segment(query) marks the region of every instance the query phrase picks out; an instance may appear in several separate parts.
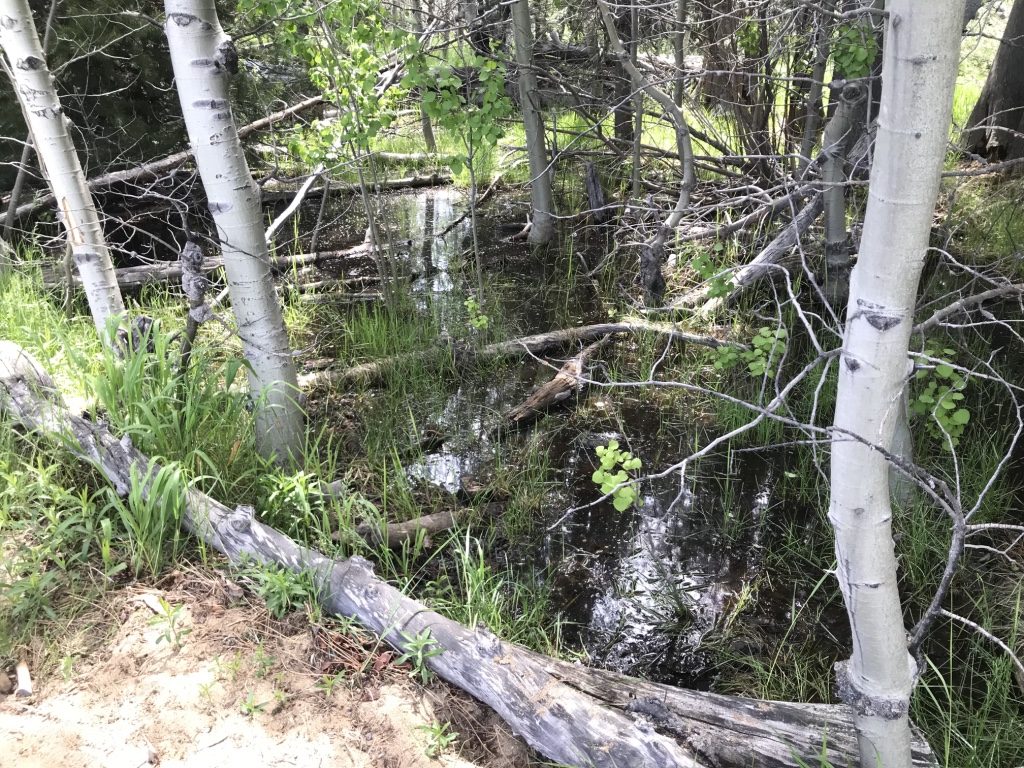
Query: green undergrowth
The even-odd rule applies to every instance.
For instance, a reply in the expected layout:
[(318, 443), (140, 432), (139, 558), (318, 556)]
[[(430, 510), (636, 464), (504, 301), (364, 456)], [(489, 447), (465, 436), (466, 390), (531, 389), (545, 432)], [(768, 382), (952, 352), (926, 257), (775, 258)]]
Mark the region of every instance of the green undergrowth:
[[(0, 316), (0, 337), (23, 344), (55, 378), (63, 393), (163, 466), (161, 470), (137, 468), (126, 494), (120, 497), (88, 466), (41, 438), (25, 439), (4, 423), (0, 428), (0, 666), (5, 667), (28, 647), (39, 648), (41, 668), (56, 666), (67, 626), (109, 591), (137, 579), (149, 580), (187, 560), (205, 561), (211, 554), (180, 533), (182, 490), (189, 484), (226, 503), (251, 505), (261, 519), (334, 557), (362, 554), (376, 562), (378, 573), (460, 621), (486, 623), (500, 635), (548, 652), (559, 645), (558, 622), (548, 616), (541, 579), (520, 579), (505, 562), (489, 559), (496, 523), (480, 509), (498, 491), (521, 526), (540, 501), (535, 491), (548, 470), (542, 458), (498, 467), (481, 497), (469, 500), (465, 526), (427, 541), (423, 536), (394, 551), (369, 543), (355, 533), (357, 525), (380, 525), (452, 508), (453, 498), (411, 481), (403, 468), (416, 460), (428, 413), (436, 410), (461, 379), (427, 365), (407, 366), (388, 375), (384, 389), (367, 386), (328, 395), (319, 413), (342, 427), (328, 429), (326, 418), (316, 422), (317, 402), (310, 404), (310, 434), (302, 467), (286, 470), (267, 463), (256, 453), (243, 364), (218, 328), (203, 329), (187, 377), (178, 376), (176, 331), (182, 307), (169, 292), (150, 293), (146, 312), (158, 320), (142, 348), (121, 357), (103, 348), (87, 315), (66, 318), (55, 298), (39, 291), (38, 273), (28, 268), (0, 280), (0, 302), (23, 311)], [(431, 347), (438, 339), (438, 325), (418, 314), (400, 319), (412, 307), (398, 303), (390, 313), (362, 308), (345, 321), (341, 335), (342, 357), (353, 363)], [(300, 579), (269, 573), (249, 578), (255, 589), (281, 610), (299, 608), (311, 598)], [(340, 480), (337, 494), (324, 494), (320, 481)], [(476, 332), (468, 327), (458, 332), (469, 344)], [(160, 491), (144, 500), (142, 490), (147, 485)], [(322, 333), (316, 322), (302, 332)], [(474, 378), (472, 367), (459, 375)]]

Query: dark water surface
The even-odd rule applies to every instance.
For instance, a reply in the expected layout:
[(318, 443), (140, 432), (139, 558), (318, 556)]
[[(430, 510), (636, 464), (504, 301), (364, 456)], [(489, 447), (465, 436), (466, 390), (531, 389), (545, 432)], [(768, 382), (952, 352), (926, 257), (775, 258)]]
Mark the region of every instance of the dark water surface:
[[(642, 481), (637, 505), (618, 513), (609, 502), (594, 503), (600, 494), (591, 477), (596, 467), (595, 448), (614, 438), (644, 461), (644, 472), (661, 472), (707, 440), (707, 430), (677, 417), (678, 424), (667, 424), (658, 404), (643, 399), (643, 390), (632, 390), (630, 396), (599, 388), (590, 392), (586, 404), (600, 428), (558, 429), (572, 413), (567, 409), (552, 415), (536, 428), (550, 433), (542, 443), (554, 478), (542, 515), (528, 541), (511, 543), (508, 557), (523, 574), (538, 573), (550, 586), (552, 607), (564, 619), (566, 640), (583, 648), (601, 666), (666, 682), (700, 685), (708, 676), (710, 659), (701, 648), (701, 640), (724, 621), (759, 572), (765, 517), (778, 500), (775, 489), (781, 453), (749, 452), (711, 456), (662, 478)], [(488, 310), (501, 316), (502, 326), (522, 335), (607, 319), (595, 290), (566, 285), (564, 251), (561, 264), (533, 257), (526, 243), (505, 240), (522, 222), (523, 206), (499, 201), (480, 215), (478, 236), (484, 256)], [(497, 452), (492, 431), (501, 414), (522, 400), (536, 384), (550, 377), (551, 369), (528, 359), (483, 382), (468, 376), (432, 408), (426, 418), (453, 439), (405, 468), (410, 478), (457, 492), (465, 478), (486, 472)], [(443, 238), (435, 237), (465, 211), (465, 195), (457, 190), (442, 189), (385, 197), (381, 217), (395, 242), (408, 244), (398, 249), (400, 266), (413, 276), (412, 294), (423, 309), (457, 295), (451, 314), (438, 313), (447, 322), (465, 324), (461, 299), (472, 291), (472, 267), (464, 267), (469, 247), (470, 223), (468, 217)], [(528, 433), (504, 437), (513, 451), (538, 450)]]

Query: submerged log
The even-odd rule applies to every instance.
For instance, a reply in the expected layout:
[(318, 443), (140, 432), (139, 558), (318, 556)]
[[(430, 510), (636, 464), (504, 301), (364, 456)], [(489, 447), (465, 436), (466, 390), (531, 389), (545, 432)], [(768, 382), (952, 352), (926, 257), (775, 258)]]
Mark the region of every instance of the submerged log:
[[(301, 545), (255, 519), (252, 507), (231, 509), (193, 488), (184, 489), (183, 527), (236, 563), (247, 559), (313, 575), (321, 603), (327, 612), (356, 619), (400, 651), (416, 652), (430, 670), (491, 706), (523, 739), (548, 759), (572, 765), (605, 768), (739, 768), (787, 768), (816, 763), (825, 756), (835, 766), (858, 761), (852, 715), (847, 707), (780, 703), (683, 691), (551, 660), (499, 639), (485, 628), (467, 628), (432, 611), (375, 576), (369, 562), (358, 557), (335, 561)], [(161, 468), (124, 438), (117, 439), (106, 426), (72, 414), (42, 367), (17, 344), (0, 340), (0, 407), (19, 428), (39, 433), (92, 465), (124, 496), (141, 477), (152, 477)], [(926, 743), (915, 743), (915, 767), (932, 768), (938, 764)], [(143, 484), (143, 497), (152, 493), (152, 485)]]
[(573, 394), (579, 394), (586, 386), (584, 373), (592, 356), (609, 342), (610, 333), (597, 342), (586, 347), (578, 354), (568, 360), (557, 372), (553, 378), (533, 391), (527, 399), (514, 408), (505, 416), (504, 426), (515, 428), (525, 426), (551, 406), (566, 402)]
[(613, 323), (603, 323), (538, 334), (496, 343), (478, 348), (452, 344), (440, 345), (428, 349), (405, 353), (339, 370), (323, 370), (300, 376), (299, 383), (302, 388), (330, 383), (373, 383), (392, 370), (401, 365), (417, 362), (426, 362), (446, 356), (462, 362), (473, 360), (487, 360), (526, 354), (539, 354), (571, 343), (596, 339), (609, 334), (649, 332), (663, 334), (684, 343), (692, 343), (713, 348), (735, 345), (726, 340), (688, 333), (669, 323), (658, 323), (641, 320), (629, 320)]

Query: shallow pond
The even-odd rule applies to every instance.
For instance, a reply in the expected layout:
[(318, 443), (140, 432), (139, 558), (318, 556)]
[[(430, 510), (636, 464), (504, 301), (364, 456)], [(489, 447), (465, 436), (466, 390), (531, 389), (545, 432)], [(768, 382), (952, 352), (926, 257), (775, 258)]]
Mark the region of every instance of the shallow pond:
[[(714, 455), (659, 478), (641, 481), (637, 504), (621, 513), (608, 501), (596, 503), (600, 495), (591, 477), (596, 467), (596, 448), (614, 439), (644, 461), (644, 472), (661, 473), (706, 440), (710, 428), (680, 415), (667, 421), (657, 401), (644, 399), (644, 390), (621, 391), (593, 388), (579, 405), (587, 415), (573, 418), (571, 408), (554, 412), (534, 428), (545, 435), (539, 440), (527, 432), (504, 436), (506, 453), (544, 450), (551, 480), (541, 518), (533, 520), (532, 535), (509, 545), (507, 557), (523, 578), (541, 578), (550, 587), (551, 607), (564, 619), (564, 637), (602, 666), (667, 682), (698, 685), (709, 676), (712, 660), (701, 646), (702, 639), (740, 605), (759, 571), (766, 515), (781, 501), (775, 491), (784, 453), (778, 450)], [(535, 258), (526, 243), (506, 240), (522, 221), (523, 205), (499, 199), (480, 214), (478, 235), (485, 267), (487, 311), (501, 315), (502, 327), (523, 335), (607, 319), (596, 287), (566, 284), (565, 254), (557, 253), (548, 260)], [(413, 276), (410, 289), (418, 307), (442, 318), (442, 334), (466, 322), (460, 300), (473, 290), (468, 218), (453, 225), (465, 211), (465, 194), (443, 189), (385, 197), (380, 216), (397, 247), (388, 252), (402, 273)], [(409, 478), (458, 492), (466, 479), (487, 472), (497, 452), (493, 430), (501, 415), (552, 374), (550, 368), (527, 358), (485, 381), (467, 377), (429, 408), (426, 420), (452, 438), (404, 468)]]

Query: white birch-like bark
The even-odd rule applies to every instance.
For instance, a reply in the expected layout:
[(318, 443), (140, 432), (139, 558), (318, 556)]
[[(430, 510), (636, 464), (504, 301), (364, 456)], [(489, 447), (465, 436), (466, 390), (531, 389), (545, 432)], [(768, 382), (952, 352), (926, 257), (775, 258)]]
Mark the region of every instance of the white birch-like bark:
[(109, 342), (108, 325), (112, 319), (120, 317), (125, 310), (99, 217), (69, 130), (69, 122), (62, 110), (27, 0), (0, 0), (0, 43), (6, 55), (7, 67), (33, 141), (42, 171), (57, 202), (59, 216), (64, 226), (74, 259), (79, 271), (96, 327), (104, 340)]
[(228, 81), (237, 64), (237, 54), (220, 25), (213, 0), (165, 0), (166, 32), (176, 84), (190, 141), (219, 237), (232, 305), (249, 370), (249, 384), (256, 406), (257, 443), (262, 454), (280, 461), (300, 459), (303, 445), (303, 413), (299, 404), (296, 371), (278, 299), (274, 290), (260, 204), (260, 193), (250, 173), (235, 126), (229, 102)]
[(518, 67), (518, 81), (531, 177), (531, 206), (533, 210), (532, 225), (528, 236), (529, 242), (539, 245), (549, 243), (554, 236), (553, 199), (543, 120), (539, 107), (537, 79), (533, 66), (533, 38), (530, 12), (528, 0), (515, 0), (511, 6), (512, 23), (515, 42), (515, 55)]
[(839, 380), (831, 463), (832, 494), (829, 515), (835, 530), (838, 577), (852, 627), (852, 658), (839, 667), (840, 695), (855, 709), (860, 741), (862, 768), (907, 768), (911, 763), (908, 709), (915, 678), (915, 660), (909, 655), (898, 587), (886, 458), (871, 445), (891, 450), (894, 428), (901, 414), (908, 348), (918, 284), (928, 244), (950, 125), (953, 89), (957, 73), (964, 0), (892, 0), (886, 4), (888, 15), (884, 49), (882, 98), (866, 216), (858, 261), (853, 271)]

